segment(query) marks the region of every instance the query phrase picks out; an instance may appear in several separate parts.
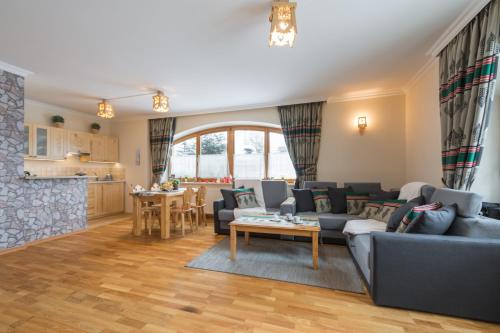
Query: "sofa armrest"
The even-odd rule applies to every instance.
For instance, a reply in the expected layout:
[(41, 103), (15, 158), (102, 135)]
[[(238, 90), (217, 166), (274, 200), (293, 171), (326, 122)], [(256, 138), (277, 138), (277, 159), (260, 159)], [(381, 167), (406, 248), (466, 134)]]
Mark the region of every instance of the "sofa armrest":
[(288, 197), (280, 206), (280, 215), (285, 215), (291, 213), (289, 214), (295, 215), (296, 211), (296, 205), (295, 198), (293, 197)]
[(214, 227), (214, 231), (216, 234), (220, 234), (220, 228), (219, 213), (218, 215), (219, 210), (224, 209), (225, 207), (225, 203), (223, 199), (219, 200), (217, 200), (213, 202), (213, 211)]
[(465, 237), (375, 232), (371, 234), (370, 264), (371, 270), (371, 295), (376, 304), (458, 316), (490, 321), (500, 322), (500, 298), (492, 295), (500, 295), (500, 239), (483, 239)]

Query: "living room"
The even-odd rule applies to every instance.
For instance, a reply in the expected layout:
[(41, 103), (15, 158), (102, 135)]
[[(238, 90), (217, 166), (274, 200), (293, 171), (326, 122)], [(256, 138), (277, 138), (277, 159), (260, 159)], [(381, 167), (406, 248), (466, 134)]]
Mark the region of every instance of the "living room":
[(500, 49), (500, 0), (390, 1), (226, 1), (205, 2), (145, 1), (43, 1), (1, 1), (0, 28), (0, 241), (0, 332), (312, 332), (500, 332), (500, 267), (500, 87), (495, 87)]

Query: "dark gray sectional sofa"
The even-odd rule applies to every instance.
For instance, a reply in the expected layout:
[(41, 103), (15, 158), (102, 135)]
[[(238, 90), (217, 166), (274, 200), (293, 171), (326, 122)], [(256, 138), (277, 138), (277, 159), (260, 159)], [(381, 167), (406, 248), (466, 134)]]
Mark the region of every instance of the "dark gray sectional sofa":
[(361, 272), (371, 296), (375, 304), (450, 315), (500, 323), (500, 221), (479, 216), (482, 198), (475, 193), (445, 189), (436, 189), (427, 185), (422, 190), (427, 203), (439, 201), (445, 204), (458, 204), (458, 215), (450, 228), (445, 235), (433, 235), (381, 232), (354, 236), (348, 238), (348, 247)]
[[(287, 201), (289, 193), (287, 184), (285, 181), (263, 180), (262, 184), (264, 200), (267, 212), (270, 213), (279, 213), (282, 204)], [(229, 234), (229, 222), (234, 221), (234, 214), (233, 210), (226, 207), (223, 199), (218, 201), (214, 201), (214, 231), (218, 234)]]
[[(438, 201), (446, 205), (457, 204), (457, 217), (445, 235), (431, 235), (385, 232), (374, 232), (346, 238), (342, 231), (347, 220), (361, 219), (357, 216), (327, 213), (318, 215), (322, 231), (321, 236), (324, 242), (342, 243), (347, 241), (347, 246), (361, 274), (374, 303), (378, 305), (402, 308), (476, 319), (500, 323), (500, 221), (480, 216), (482, 197), (475, 193), (445, 189), (437, 189), (431, 186), (424, 186), (421, 191), (426, 203)], [(270, 212), (296, 213), (294, 197), (288, 197), (274, 191), (272, 205), (265, 196), (266, 206)], [(224, 211), (224, 200), (214, 202), (215, 233), (228, 234), (228, 224), (233, 218), (230, 212)], [(354, 192), (365, 192), (374, 193), (381, 190), (380, 183), (345, 183), (344, 186), (350, 186)], [(337, 187), (335, 182), (305, 182), (305, 188), (314, 188)], [(304, 212), (299, 215), (315, 215), (315, 212)], [(279, 186), (275, 182), (272, 186)]]

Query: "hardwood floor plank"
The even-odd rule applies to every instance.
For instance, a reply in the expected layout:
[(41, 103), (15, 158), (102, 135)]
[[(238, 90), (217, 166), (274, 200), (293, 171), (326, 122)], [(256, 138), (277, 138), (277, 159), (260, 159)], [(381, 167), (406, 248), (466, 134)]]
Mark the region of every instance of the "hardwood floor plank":
[(369, 296), (283, 282), (188, 268), (184, 265), (224, 238), (213, 234), (211, 226), (203, 227), (196, 233), (188, 233), (184, 239), (177, 233), (169, 240), (160, 240), (158, 229), (150, 236), (131, 236), (131, 220), (128, 214), (93, 221), (88, 231), (37, 244), (26, 249), (5, 254), (0, 257), (0, 332), (140, 333), (177, 332), (284, 332), (288, 333), (305, 332), (373, 333), (446, 332), (486, 333), (500, 332), (500, 325), (398, 309), (375, 307)]

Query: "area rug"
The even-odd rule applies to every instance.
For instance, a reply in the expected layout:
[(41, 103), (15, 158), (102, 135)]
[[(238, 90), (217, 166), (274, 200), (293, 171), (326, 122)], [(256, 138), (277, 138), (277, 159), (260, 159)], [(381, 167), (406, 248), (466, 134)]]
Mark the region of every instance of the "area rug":
[(312, 267), (311, 243), (259, 238), (251, 238), (250, 244), (246, 245), (242, 237), (238, 239), (237, 257), (235, 261), (229, 260), (229, 238), (226, 238), (187, 264), (186, 267), (222, 272), (269, 279), (352, 292), (357, 293), (364, 293), (363, 285), (354, 263), (346, 247), (335, 245), (319, 245), (319, 269), (315, 271)]

